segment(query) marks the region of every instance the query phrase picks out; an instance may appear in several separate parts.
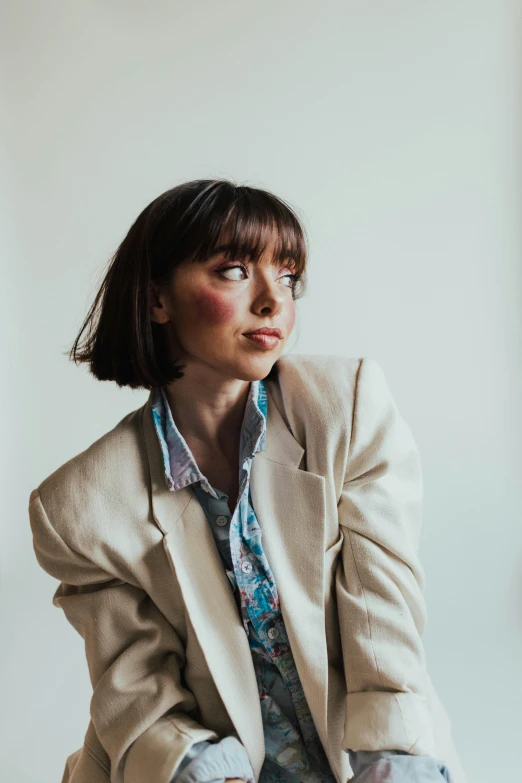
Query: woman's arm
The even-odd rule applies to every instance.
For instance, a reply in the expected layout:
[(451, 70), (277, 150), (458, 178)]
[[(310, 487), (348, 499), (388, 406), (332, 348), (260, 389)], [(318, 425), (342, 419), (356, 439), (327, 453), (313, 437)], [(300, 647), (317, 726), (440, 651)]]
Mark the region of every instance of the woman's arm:
[(378, 750), (393, 748), (415, 755), (437, 755), (426, 685), (426, 662), (422, 639), (427, 617), (424, 595), (424, 572), (417, 555), (422, 517), (423, 485), (419, 452), (410, 430), (398, 410), (380, 366), (372, 359), (362, 359), (357, 378), (349, 455), (344, 482), (338, 503), (338, 518), (344, 538), (336, 580), (336, 592), (347, 690), (344, 744), (346, 750)]
[(30, 497), (29, 514), (36, 557), (41, 567), (61, 582), (53, 597), (53, 604), (63, 609), (68, 620), (83, 638), (93, 692), (90, 711), (96, 734), (108, 758), (101, 760), (110, 764), (111, 783), (141, 783), (145, 780), (157, 783), (170, 783), (179, 762), (194, 743), (205, 740), (219, 740), (218, 734), (199, 725), (188, 713), (197, 706), (193, 694), (181, 684), (180, 665), (184, 658), (184, 650), (176, 632), (145, 591), (106, 572), (88, 558), (73, 549), (57, 532), (46, 512), (39, 490), (33, 490)]

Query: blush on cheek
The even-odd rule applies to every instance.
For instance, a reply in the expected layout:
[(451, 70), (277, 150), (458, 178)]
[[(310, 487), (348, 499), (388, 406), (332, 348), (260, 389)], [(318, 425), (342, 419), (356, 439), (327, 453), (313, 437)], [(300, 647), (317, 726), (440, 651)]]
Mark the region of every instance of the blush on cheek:
[(231, 321), (235, 313), (235, 304), (228, 299), (208, 289), (202, 288), (197, 293), (194, 300), (198, 315), (205, 322), (209, 325), (219, 325)]
[(292, 308), (288, 317), (288, 321), (287, 325), (288, 333), (290, 333), (293, 329), (295, 322), (296, 316), (295, 312), (295, 308), (293, 305)]

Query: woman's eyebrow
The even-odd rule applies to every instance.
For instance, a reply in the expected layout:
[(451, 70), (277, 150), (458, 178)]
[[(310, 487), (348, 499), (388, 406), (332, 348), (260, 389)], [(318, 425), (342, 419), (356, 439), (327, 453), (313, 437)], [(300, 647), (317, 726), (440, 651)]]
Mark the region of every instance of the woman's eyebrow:
[[(232, 243), (226, 243), (218, 246), (214, 249), (209, 257), (209, 260), (213, 258), (223, 252), (229, 251), (232, 247)], [(273, 259), (272, 264), (276, 265), (279, 261)], [(252, 258), (250, 262), (255, 263), (255, 262)]]
[[(223, 243), (212, 250), (212, 251), (208, 259), (209, 261), (215, 258), (216, 256), (229, 250), (232, 248), (232, 243)], [(293, 262), (285, 264), (283, 261), (273, 258), (270, 263), (274, 266), (281, 265), (290, 267)], [(250, 262), (254, 264), (257, 263), (254, 259), (250, 259)]]
[(220, 254), (220, 253), (225, 252), (231, 248), (232, 247), (231, 243), (226, 243), (228, 244), (224, 244), (220, 245), (213, 250), (210, 256), (210, 258)]

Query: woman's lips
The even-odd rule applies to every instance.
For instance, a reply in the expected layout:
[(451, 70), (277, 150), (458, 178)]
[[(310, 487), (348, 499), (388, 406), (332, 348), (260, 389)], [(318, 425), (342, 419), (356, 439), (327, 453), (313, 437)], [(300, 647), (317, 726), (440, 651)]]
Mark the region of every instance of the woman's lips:
[(254, 333), (250, 334), (245, 334), (244, 336), (263, 347), (268, 348), (273, 348), (277, 346), (280, 341), (279, 337), (273, 335), (261, 334), (257, 334)]

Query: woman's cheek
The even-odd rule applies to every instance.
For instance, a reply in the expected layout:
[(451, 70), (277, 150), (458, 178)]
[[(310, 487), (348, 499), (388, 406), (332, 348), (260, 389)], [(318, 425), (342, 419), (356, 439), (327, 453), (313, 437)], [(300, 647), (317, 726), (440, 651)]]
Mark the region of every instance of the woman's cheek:
[(288, 315), (287, 324), (287, 330), (289, 334), (293, 329), (295, 322), (296, 316), (294, 303), (292, 301), (290, 311)]
[(203, 289), (195, 295), (195, 302), (197, 314), (209, 325), (219, 325), (230, 321), (233, 319), (236, 309), (234, 303), (228, 299), (212, 291)]

